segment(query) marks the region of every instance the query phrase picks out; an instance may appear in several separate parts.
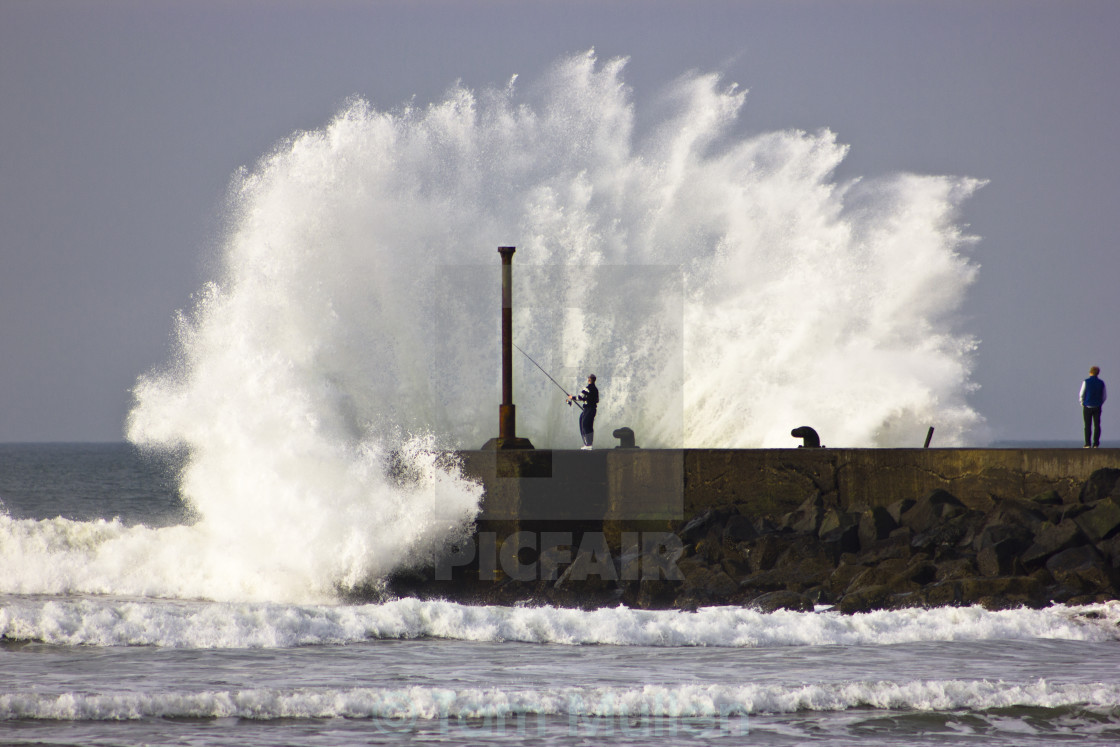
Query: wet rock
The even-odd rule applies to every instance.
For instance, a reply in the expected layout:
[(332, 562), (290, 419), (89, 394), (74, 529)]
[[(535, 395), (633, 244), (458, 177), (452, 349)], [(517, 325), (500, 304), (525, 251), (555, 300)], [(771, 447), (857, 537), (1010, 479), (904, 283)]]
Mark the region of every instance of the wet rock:
[(1080, 589), (1086, 592), (1100, 591), (1115, 585), (1116, 575), (1112, 567), (1096, 549), (1088, 545), (1084, 545), (1066, 550), (1051, 557), (1046, 564), (1046, 568), (1058, 583), (1067, 587)]
[(1011, 542), (1015, 553), (1020, 553), (1032, 544), (1034, 539), (1034, 533), (1023, 525), (994, 523), (989, 521), (976, 536), (972, 543), (973, 550), (979, 551), (998, 543)]
[(743, 581), (745, 587), (771, 590), (784, 589), (802, 591), (813, 586), (822, 585), (834, 571), (836, 560), (815, 536), (803, 536), (795, 539), (776, 560), (771, 570), (753, 574)]
[(723, 571), (730, 577), (738, 583), (742, 579), (748, 576), (750, 573), (749, 567), (744, 563), (738, 562), (725, 555), (719, 564)]
[(1004, 539), (986, 545), (977, 552), (977, 565), (981, 574), (988, 577), (1007, 576), (1023, 571), (1018, 557), (1022, 543), (1014, 539)]
[(788, 529), (801, 534), (807, 533), (814, 534), (818, 532), (826, 509), (823, 497), (819, 491), (811, 496), (796, 509), (785, 516), (781, 524), (782, 528)]
[(1049, 490), (1032, 497), (1030, 501), (1035, 504), (1041, 506), (1061, 506), (1064, 502), (1060, 494), (1055, 490)]
[(1026, 501), (1007, 500), (999, 502), (994, 510), (985, 517), (985, 524), (992, 526), (1020, 527), (1032, 533), (1037, 531), (1048, 518), (1047, 511), (1037, 504)]
[(680, 587), (680, 583), (664, 580), (656, 580), (629, 584), (623, 598), (624, 602), (628, 605), (643, 609), (665, 609), (671, 607)]
[(763, 612), (773, 612), (781, 609), (807, 612), (815, 609), (815, 603), (809, 595), (786, 590), (763, 593), (749, 602), (748, 606)]
[(961, 593), (961, 604), (980, 604), (989, 609), (1006, 609), (1024, 606), (1036, 607), (1044, 603), (1045, 589), (1035, 578), (1028, 576), (1012, 576), (1008, 577), (964, 579), (960, 581)]
[(915, 505), (916, 501), (912, 499), (901, 499), (891, 504), (886, 509), (897, 525), (900, 523), (902, 514), (906, 513), (911, 508)]
[(818, 531), (818, 536), (823, 542), (835, 544), (840, 552), (853, 552), (858, 550), (860, 546), (859, 531), (860, 518), (858, 514), (843, 512), (833, 508), (827, 510)]
[(912, 547), (929, 553), (938, 558), (942, 558), (953, 554), (958, 544), (963, 545), (971, 544), (970, 540), (978, 528), (983, 515), (978, 512), (965, 512), (956, 515), (951, 519), (933, 524), (928, 529), (917, 534), (911, 540)]
[(1105, 499), (1096, 502), (1089, 510), (1077, 516), (1074, 520), (1083, 533), (1093, 542), (1097, 542), (1113, 535), (1120, 531), (1120, 506), (1113, 499)]
[(727, 509), (708, 509), (703, 513), (689, 521), (677, 533), (683, 544), (688, 545), (694, 544), (698, 541), (707, 537), (709, 533), (713, 528), (718, 526), (722, 527), (732, 513)]
[(1079, 495), (1079, 502), (1084, 503), (1091, 503), (1112, 496), (1120, 479), (1120, 469), (1110, 468), (1102, 468), (1093, 472), (1083, 485)]
[(1111, 565), (1115, 569), (1120, 568), (1120, 533), (1109, 539), (1096, 544), (1096, 548)]
[(1034, 537), (1033, 543), (1021, 553), (1021, 561), (1028, 566), (1041, 562), (1053, 555), (1085, 541), (1080, 529), (1073, 519), (1067, 519), (1057, 524), (1044, 523)]
[(841, 562), (822, 586), (831, 597), (839, 597), (849, 588), (854, 578), (870, 570), (870, 566), (860, 564)]
[(913, 592), (934, 579), (936, 572), (936, 567), (923, 556), (911, 559), (896, 558), (884, 561), (853, 577), (845, 593), (850, 594), (870, 587), (885, 586), (891, 589), (892, 593), (902, 593)]
[(753, 573), (741, 582), (741, 588), (766, 591), (785, 589), (796, 591), (803, 591), (811, 587), (822, 585), (833, 571), (835, 566), (835, 559), (819, 541), (815, 536), (800, 536), (795, 538), (776, 560), (772, 569)]
[(969, 557), (961, 557), (939, 562), (936, 566), (935, 581), (940, 582), (964, 578), (974, 577), (980, 573), (974, 559)]
[[(883, 586), (904, 586), (908, 583), (908, 579), (898, 577), (903, 574), (908, 564), (908, 559), (897, 558), (885, 560), (868, 568), (862, 572), (854, 576), (846, 589), (844, 594), (850, 594), (865, 588)], [(895, 590), (908, 591), (913, 589), (906, 588)]]
[(614, 588), (619, 578), (619, 567), (610, 556), (609, 551), (604, 543), (600, 553), (580, 552), (559, 576), (553, 585), (556, 589), (577, 587), (582, 591), (597, 592), (609, 587)]
[(921, 597), (926, 606), (935, 607), (954, 605), (960, 605), (963, 597), (960, 580), (945, 580), (927, 586), (921, 593)]
[(700, 558), (695, 556), (681, 560), (677, 565), (683, 577), (683, 591), (699, 599), (716, 599), (730, 597), (739, 591), (739, 585), (721, 568), (714, 568), (703, 562)]
[(719, 563), (723, 557), (723, 545), (720, 534), (719, 527), (712, 527), (707, 537), (697, 542), (694, 547), (694, 554), (701, 557), (709, 564), (713, 565)]
[(709, 597), (715, 600), (721, 600), (733, 596), (739, 589), (739, 584), (724, 572), (722, 570), (714, 572), (711, 578), (705, 587)]
[(723, 540), (726, 542), (738, 543), (755, 539), (759, 534), (754, 525), (750, 520), (740, 514), (736, 513), (728, 518), (724, 526), (722, 534)]
[(899, 523), (903, 526), (907, 527), (917, 534), (928, 531), (948, 520), (966, 512), (967, 509), (963, 503), (946, 491), (938, 489), (933, 491), (900, 515)]
[(860, 546), (866, 548), (881, 540), (886, 539), (898, 526), (898, 522), (885, 507), (874, 507), (865, 511), (860, 516), (858, 530)]
[(861, 549), (860, 557), (862, 562), (870, 564), (893, 558), (908, 558), (912, 555), (910, 530), (906, 528), (898, 528), (888, 538), (875, 543), (869, 547)]
[(837, 606), (840, 612), (848, 614), (871, 612), (872, 610), (885, 608), (895, 592), (889, 587), (885, 585), (863, 587), (859, 590), (847, 594), (842, 598)]
[(778, 557), (788, 544), (788, 540), (780, 535), (772, 533), (763, 536), (748, 545), (745, 554), (750, 572), (754, 573), (772, 569)]

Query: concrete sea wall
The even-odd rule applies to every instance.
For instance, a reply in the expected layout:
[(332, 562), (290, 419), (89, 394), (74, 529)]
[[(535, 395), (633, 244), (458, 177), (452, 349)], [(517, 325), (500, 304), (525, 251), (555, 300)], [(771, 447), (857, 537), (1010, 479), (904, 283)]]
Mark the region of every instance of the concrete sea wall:
[(457, 454), (465, 473), (486, 487), (474, 538), (437, 556), (433, 569), (393, 580), (392, 593), (448, 598), (471, 603), (532, 603), (587, 607), (625, 605), (648, 608), (692, 608), (723, 603), (806, 610), (828, 603), (847, 613), (894, 607), (980, 604), (994, 608), (1062, 602), (1077, 604), (1120, 598), (1120, 449), (866, 449), (660, 450), (615, 449), (596, 451), (470, 451)]
[(466, 474), (481, 481), (487, 488), (480, 519), (483, 523), (531, 521), (684, 521), (712, 507), (735, 505), (742, 514), (754, 518), (780, 515), (795, 509), (816, 491), (847, 512), (888, 505), (902, 499), (916, 499), (938, 488), (948, 491), (971, 509), (988, 510), (1001, 500), (1025, 500), (1051, 490), (1068, 502), (1095, 470), (1120, 466), (1120, 449), (807, 449), (721, 449), (558, 451), (461, 451)]

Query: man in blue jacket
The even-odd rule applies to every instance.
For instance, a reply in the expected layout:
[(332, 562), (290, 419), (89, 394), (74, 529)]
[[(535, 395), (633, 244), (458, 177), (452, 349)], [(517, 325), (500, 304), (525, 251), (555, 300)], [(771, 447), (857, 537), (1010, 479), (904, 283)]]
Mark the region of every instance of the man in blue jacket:
[[(1084, 431), (1084, 448), (1099, 447), (1101, 430), (1101, 411), (1107, 396), (1105, 383), (1098, 376), (1100, 369), (1096, 366), (1092, 366), (1089, 371), (1090, 375), (1083, 383), (1080, 390), (1079, 401), (1083, 409)], [(1091, 443), (1091, 430), (1093, 437)]]

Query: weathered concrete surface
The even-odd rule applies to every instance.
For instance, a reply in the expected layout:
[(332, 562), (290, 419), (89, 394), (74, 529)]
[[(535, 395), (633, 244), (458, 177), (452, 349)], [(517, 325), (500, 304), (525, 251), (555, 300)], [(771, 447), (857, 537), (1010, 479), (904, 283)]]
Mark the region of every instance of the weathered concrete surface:
[(736, 505), (745, 516), (774, 516), (794, 510), (810, 495), (817, 492), (845, 510), (860, 510), (920, 497), (937, 488), (949, 491), (971, 509), (988, 510), (999, 499), (1027, 499), (1052, 490), (1068, 503), (1082, 484), (1097, 468), (1120, 467), (1120, 449), (888, 449), (630, 450), (617, 449), (596, 451), (460, 452), (466, 473), (486, 485), (481, 521), (565, 521), (657, 522), (686, 519), (714, 506)]

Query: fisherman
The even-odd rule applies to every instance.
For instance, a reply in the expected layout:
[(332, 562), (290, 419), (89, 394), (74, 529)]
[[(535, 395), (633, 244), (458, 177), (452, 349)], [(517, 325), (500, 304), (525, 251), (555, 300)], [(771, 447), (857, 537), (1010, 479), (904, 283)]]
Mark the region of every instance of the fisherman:
[(599, 396), (595, 382), (597, 377), (591, 373), (587, 379), (587, 386), (577, 395), (568, 395), (569, 403), (575, 401), (584, 402), (579, 420), (580, 431), (583, 442), (582, 450), (591, 450), (594, 436), (594, 424)]
[[(1090, 376), (1083, 381), (1079, 394), (1079, 401), (1083, 409), (1084, 433), (1084, 448), (1099, 447), (1101, 431), (1101, 410), (1107, 397), (1105, 384), (1098, 376), (1100, 369), (1096, 366), (1092, 366), (1089, 370)], [(1091, 442), (1090, 435), (1094, 436)]]

